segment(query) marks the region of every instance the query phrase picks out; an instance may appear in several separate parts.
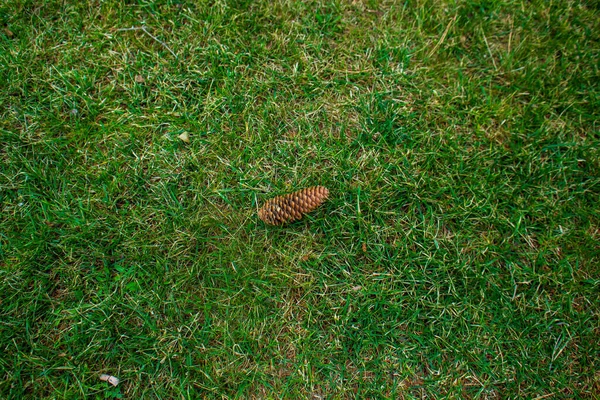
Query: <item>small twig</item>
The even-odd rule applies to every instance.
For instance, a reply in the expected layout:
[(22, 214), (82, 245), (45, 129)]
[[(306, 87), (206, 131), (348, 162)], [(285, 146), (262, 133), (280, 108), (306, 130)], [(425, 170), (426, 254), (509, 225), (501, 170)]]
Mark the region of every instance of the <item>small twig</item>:
[(161, 44), (164, 47), (176, 58), (177, 58), (177, 56), (166, 43), (160, 40), (149, 32), (144, 24), (140, 27), (123, 28), (116, 30), (119, 31), (136, 31), (140, 30), (142, 31), (157, 42)]

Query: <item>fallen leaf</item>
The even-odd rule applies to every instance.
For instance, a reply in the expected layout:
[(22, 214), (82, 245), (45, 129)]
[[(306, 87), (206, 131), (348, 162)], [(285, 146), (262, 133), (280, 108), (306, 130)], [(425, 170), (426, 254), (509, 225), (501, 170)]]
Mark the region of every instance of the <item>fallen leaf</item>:
[(186, 132), (184, 132), (178, 136), (179, 139), (186, 143), (188, 143), (190, 142), (188, 133)]
[(117, 377), (105, 374), (100, 375), (100, 377), (101, 381), (105, 381), (109, 382), (112, 385), (116, 387), (119, 383), (119, 379)]

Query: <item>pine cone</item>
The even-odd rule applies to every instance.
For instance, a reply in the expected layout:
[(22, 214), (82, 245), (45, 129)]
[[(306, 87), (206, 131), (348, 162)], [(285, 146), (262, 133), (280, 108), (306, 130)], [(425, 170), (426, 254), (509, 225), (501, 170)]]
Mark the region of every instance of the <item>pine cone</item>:
[(267, 201), (258, 212), (259, 218), (268, 224), (275, 225), (280, 225), (301, 219), (303, 215), (314, 210), (326, 200), (329, 194), (328, 189), (322, 186), (315, 186), (282, 196), (279, 196)]

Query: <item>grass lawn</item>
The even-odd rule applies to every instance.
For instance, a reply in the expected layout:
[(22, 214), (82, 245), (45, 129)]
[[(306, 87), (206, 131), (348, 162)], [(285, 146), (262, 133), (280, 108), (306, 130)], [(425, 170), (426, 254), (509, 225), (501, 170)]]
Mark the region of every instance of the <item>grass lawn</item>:
[[(487, 0), (343, 1), (62, 1), (0, 0), (0, 399), (103, 398), (151, 399), (204, 398), (413, 399), (600, 398), (600, 4), (596, 1)], [(328, 186), (331, 200), (303, 220), (281, 227), (266, 226), (255, 213), (268, 198), (315, 185)], [(117, 388), (98, 378), (103, 372), (120, 378)]]

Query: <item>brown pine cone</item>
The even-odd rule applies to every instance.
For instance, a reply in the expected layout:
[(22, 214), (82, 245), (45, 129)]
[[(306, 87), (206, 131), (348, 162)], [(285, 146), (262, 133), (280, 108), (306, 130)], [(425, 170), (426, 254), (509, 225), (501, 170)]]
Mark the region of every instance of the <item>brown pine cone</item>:
[(282, 196), (278, 196), (266, 202), (258, 212), (259, 218), (266, 223), (272, 225), (280, 225), (301, 219), (303, 215), (314, 210), (328, 198), (329, 193), (328, 189), (322, 186), (315, 186)]

